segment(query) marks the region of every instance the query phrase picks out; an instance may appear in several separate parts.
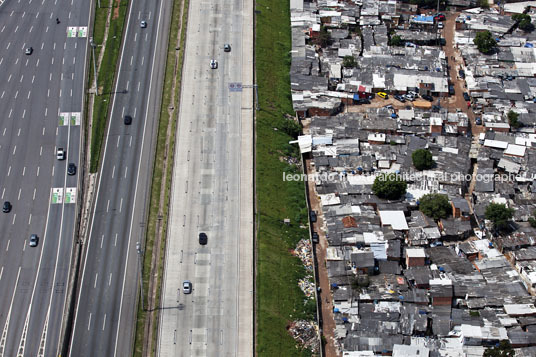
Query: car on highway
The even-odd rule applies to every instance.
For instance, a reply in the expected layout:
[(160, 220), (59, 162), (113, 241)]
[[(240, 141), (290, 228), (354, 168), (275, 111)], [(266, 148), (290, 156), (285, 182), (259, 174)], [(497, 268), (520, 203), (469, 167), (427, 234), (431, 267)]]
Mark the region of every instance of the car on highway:
[(33, 47), (27, 47), (25, 50), (25, 54), (27, 55), (31, 55), (33, 52)]
[(186, 294), (190, 294), (192, 291), (192, 284), (189, 280), (185, 280), (187, 281), (184, 281), (182, 287), (183, 285), (183, 293)]
[(464, 92), (463, 95), (464, 100), (466, 101), (470, 101), (470, 97), (467, 92)]
[(377, 94), (380, 98), (387, 99), (388, 99), (388, 94), (384, 92), (378, 92)]
[(224, 52), (231, 52), (231, 48), (230, 44), (224, 44)]
[(407, 100), (403, 97), (405, 96), (399, 95), (394, 95), (394, 98), (399, 101), (403, 103)]
[(68, 166), (67, 170), (67, 174), (71, 176), (76, 174), (76, 172), (77, 168), (75, 163), (69, 163)]
[(64, 160), (65, 158), (65, 150), (61, 147), (57, 149), (57, 155), (56, 155), (58, 160)]
[(201, 232), (200, 234), (199, 232), (199, 244), (202, 245), (206, 245), (208, 241), (208, 237), (207, 237), (206, 233)]
[(210, 63), (211, 70), (212, 69), (217, 69), (218, 67), (218, 62), (216, 60), (212, 59)]
[(431, 102), (435, 99), (431, 96), (426, 94), (423, 94), (421, 97), (426, 100)]
[(9, 201), (5, 201), (3, 205), (3, 212), (5, 213), (9, 213), (11, 211), (12, 207), (11, 203)]
[(129, 115), (125, 115), (124, 118), (124, 124), (127, 125), (131, 125), (132, 121), (132, 117)]
[(29, 246), (32, 247), (36, 247), (38, 245), (38, 241), (39, 239), (37, 235), (36, 234), (32, 234), (30, 237), (29, 242)]
[(140, 27), (142, 28), (146, 28), (147, 26), (147, 22), (144, 20), (140, 22)]

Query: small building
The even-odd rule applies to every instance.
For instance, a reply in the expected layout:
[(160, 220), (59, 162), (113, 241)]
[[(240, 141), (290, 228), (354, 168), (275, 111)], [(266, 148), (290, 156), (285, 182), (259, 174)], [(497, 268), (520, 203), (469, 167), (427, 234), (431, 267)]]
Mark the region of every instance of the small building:
[(352, 265), (356, 270), (365, 274), (373, 275), (374, 271), (375, 263), (374, 257), (374, 253), (371, 251), (360, 251), (362, 252), (352, 253), (351, 256), (351, 261)]
[(406, 266), (408, 267), (423, 266), (425, 265), (426, 256), (424, 248), (413, 248), (409, 249), (406, 249)]
[(460, 218), (463, 220), (469, 220), (470, 218), (470, 210), (468, 202), (464, 198), (458, 197), (456, 197), (451, 199), (452, 212), (452, 216), (455, 218)]

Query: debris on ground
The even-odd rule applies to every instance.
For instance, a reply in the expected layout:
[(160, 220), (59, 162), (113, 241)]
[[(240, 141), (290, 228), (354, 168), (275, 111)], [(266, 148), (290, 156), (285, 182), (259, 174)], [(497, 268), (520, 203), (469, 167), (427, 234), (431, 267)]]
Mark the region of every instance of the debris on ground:
[(294, 255), (299, 257), (304, 265), (307, 271), (312, 272), (313, 270), (313, 264), (312, 247), (310, 239), (301, 239), (298, 243), (293, 253)]
[(303, 320), (298, 320), (292, 322), (289, 327), (288, 330), (291, 335), (298, 343), (300, 348), (305, 348), (311, 351), (315, 354), (319, 352), (320, 343), (318, 329), (316, 322)]
[(312, 276), (309, 275), (304, 278), (299, 280), (298, 284), (300, 288), (308, 298), (314, 298), (315, 296), (315, 286), (314, 282), (310, 281), (312, 280)]

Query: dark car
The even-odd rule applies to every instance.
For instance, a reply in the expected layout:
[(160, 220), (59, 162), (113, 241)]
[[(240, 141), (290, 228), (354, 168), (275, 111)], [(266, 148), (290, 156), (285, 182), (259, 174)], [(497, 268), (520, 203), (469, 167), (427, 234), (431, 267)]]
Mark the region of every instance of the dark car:
[(403, 103), (407, 100), (402, 96), (400, 95), (395, 95), (394, 98), (399, 101)]
[(432, 96), (424, 94), (425, 95), (421, 95), (421, 99), (422, 98), (428, 101), (432, 102), (435, 99)]
[(12, 208), (12, 206), (10, 202), (9, 201), (5, 201), (3, 205), (3, 212), (6, 213), (10, 212)]
[(231, 48), (230, 44), (225, 44), (224, 47), (224, 52), (230, 52), (231, 50)]
[(124, 124), (126, 125), (130, 125), (132, 122), (132, 117), (130, 115), (126, 115), (125, 117), (124, 115)]
[(314, 223), (315, 222), (317, 221), (317, 216), (316, 211), (310, 211), (310, 221)]
[(443, 14), (439, 13), (434, 16), (434, 20), (439, 21), (444, 21), (446, 20), (446, 16)]
[(448, 89), (449, 93), (449, 95), (454, 95), (455, 93), (455, 89), (454, 85), (449, 85)]
[(67, 173), (68, 175), (72, 175), (71, 176), (76, 174), (77, 167), (76, 166), (74, 163), (70, 163), (68, 164)]
[(202, 245), (206, 245), (208, 241), (208, 237), (207, 237), (206, 233), (199, 233), (199, 244)]
[(482, 125), (482, 121), (480, 117), (476, 117), (475, 120), (476, 125)]
[(369, 104), (371, 103), (369, 99), (365, 98), (362, 98), (358, 100), (357, 103), (360, 104)]
[(441, 107), (438, 105), (433, 105), (432, 109), (432, 113), (433, 112), (437, 113), (440, 112)]
[(30, 237), (29, 242), (29, 246), (32, 247), (36, 247), (38, 245), (38, 241), (39, 239), (37, 235), (36, 234), (32, 234)]
[(315, 243), (319, 243), (319, 236), (317, 232), (312, 232), (312, 242)]
[(459, 72), (459, 76), (461, 79), (465, 79), (465, 71), (462, 69), (460, 69)]
[(466, 101), (470, 101), (470, 95), (469, 97), (468, 93), (464, 92), (463, 95), (464, 100)]

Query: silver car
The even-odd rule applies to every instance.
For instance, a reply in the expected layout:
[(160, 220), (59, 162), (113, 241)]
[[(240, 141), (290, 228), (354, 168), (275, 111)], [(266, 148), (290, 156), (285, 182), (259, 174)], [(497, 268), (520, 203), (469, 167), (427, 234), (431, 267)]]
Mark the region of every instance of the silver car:
[(36, 234), (32, 234), (30, 237), (29, 244), (30, 247), (36, 247), (38, 244), (38, 236)]
[(192, 291), (192, 283), (188, 280), (187, 280), (183, 282), (183, 293), (186, 294), (190, 294)]
[(211, 70), (212, 69), (217, 69), (218, 67), (218, 62), (216, 60), (212, 59), (210, 63)]

